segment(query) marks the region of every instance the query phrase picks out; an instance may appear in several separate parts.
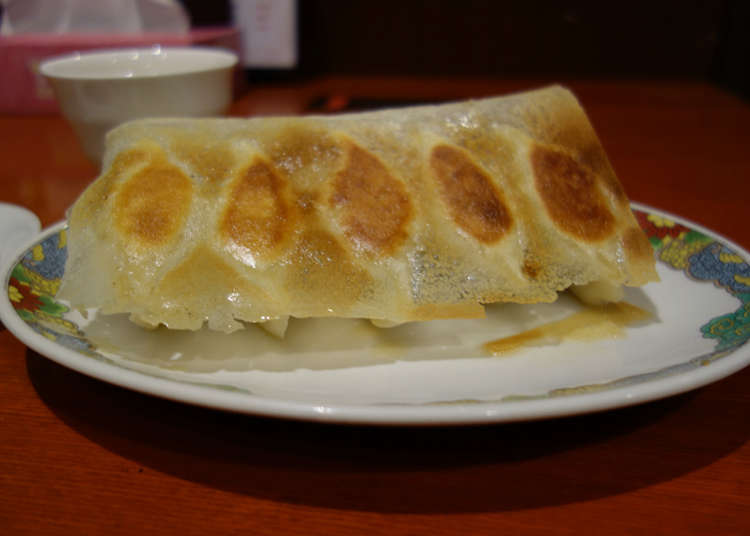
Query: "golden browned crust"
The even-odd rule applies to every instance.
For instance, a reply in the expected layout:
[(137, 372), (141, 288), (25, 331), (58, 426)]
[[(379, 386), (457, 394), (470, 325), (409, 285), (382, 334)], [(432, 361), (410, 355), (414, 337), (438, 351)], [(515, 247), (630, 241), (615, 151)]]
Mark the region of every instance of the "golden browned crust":
[(579, 239), (587, 241), (599, 241), (611, 236), (615, 231), (615, 220), (600, 189), (600, 181), (591, 171), (580, 164), (572, 157), (560, 151), (536, 145), (531, 149), (531, 160), (534, 176), (534, 184), (552, 220), (564, 231)]
[(501, 239), (511, 227), (512, 223), (511, 215), (499, 192), (488, 175), (483, 171), (462, 151), (450, 146), (442, 144), (433, 148), (430, 158), (430, 164), (439, 183), (441, 197), (446, 204), (456, 224), (470, 235), (484, 243), (494, 243)]
[(116, 201), (113, 208), (114, 223), (119, 233), (125, 241), (138, 243), (144, 247), (159, 246), (175, 239), (187, 217), (192, 198), (193, 183), (179, 168), (166, 162), (163, 158), (154, 158), (148, 165), (135, 173), (122, 183), (116, 194)]
[(247, 168), (241, 170), (229, 183), (226, 207), (221, 218), (219, 235), (232, 246), (242, 248), (254, 256), (265, 256), (281, 244), (291, 231), (296, 221), (294, 216), (286, 182), (266, 162), (256, 158)]
[(393, 176), (378, 158), (355, 144), (348, 142), (345, 167), (336, 174), (333, 183), (333, 192), (330, 198), (330, 204), (340, 213), (340, 217), (346, 236), (357, 244), (381, 253), (392, 253), (407, 237), (406, 229), (411, 213), (411, 204), (403, 184)]
[(552, 301), (566, 287), (600, 281), (615, 285), (641, 285), (656, 278), (651, 247), (634, 220), (626, 197), (582, 109), (567, 89), (555, 87), (506, 97), (428, 107), (326, 117), (182, 120), (141, 120), (124, 125), (110, 133), (103, 172), (74, 205), (69, 222), (69, 260), (60, 295), (78, 306), (99, 306), (105, 313), (126, 312), (145, 324), (195, 329), (207, 322), (211, 328), (232, 331), (240, 320), (256, 322), (288, 315), (302, 317), (330, 315), (379, 319), (389, 322), (481, 316), (483, 303)]

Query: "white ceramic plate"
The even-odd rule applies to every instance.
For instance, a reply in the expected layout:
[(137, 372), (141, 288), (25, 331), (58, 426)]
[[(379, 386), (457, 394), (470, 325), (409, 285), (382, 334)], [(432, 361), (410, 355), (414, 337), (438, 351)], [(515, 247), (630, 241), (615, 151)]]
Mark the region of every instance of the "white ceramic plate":
[(0, 301), (1, 321), (30, 348), (65, 366), (116, 385), (175, 400), (244, 413), (329, 422), (432, 425), (503, 422), (570, 415), (626, 406), (680, 393), (714, 382), (750, 363), (750, 254), (700, 226), (637, 204), (636, 215), (654, 246), (661, 282), (627, 292), (627, 301), (653, 312), (653, 319), (628, 329), (625, 337), (583, 341), (568, 340), (532, 347), (501, 357), (487, 356), (482, 343), (567, 316), (578, 305), (564, 297), (556, 304), (490, 307), (487, 319), (420, 323), (380, 331), (358, 320), (292, 321), (285, 341), (279, 342), (255, 327), (229, 335), (202, 331), (197, 333), (141, 330), (122, 317), (89, 314), (87, 319), (54, 300), (66, 257), (64, 223), (39, 235), (5, 270), (5, 295)]

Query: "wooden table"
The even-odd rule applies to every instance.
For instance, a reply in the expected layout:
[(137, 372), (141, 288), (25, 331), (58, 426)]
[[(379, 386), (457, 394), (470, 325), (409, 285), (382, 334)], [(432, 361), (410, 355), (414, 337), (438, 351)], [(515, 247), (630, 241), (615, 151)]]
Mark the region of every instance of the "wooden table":
[[(559, 420), (468, 428), (380, 428), (335, 426), (282, 421), (223, 413), (170, 402), (117, 388), (66, 369), (27, 349), (3, 327), (0, 339), (0, 530), (4, 534), (304, 534), (657, 534), (750, 534), (750, 368), (692, 393), (628, 409)], [(696, 82), (580, 81), (569, 84), (580, 96), (631, 199), (688, 217), (750, 248), (750, 226), (747, 221), (750, 192), (750, 105), (714, 87)], [(68, 126), (58, 117), (0, 117), (0, 200), (32, 208), (46, 226), (63, 218), (66, 209), (97, 172), (86, 160)], [(254, 88), (234, 105), (233, 114), (297, 113), (318, 105), (336, 110), (352, 96), (399, 101), (436, 100), (493, 94), (538, 85), (542, 81), (327, 79), (291, 86)]]

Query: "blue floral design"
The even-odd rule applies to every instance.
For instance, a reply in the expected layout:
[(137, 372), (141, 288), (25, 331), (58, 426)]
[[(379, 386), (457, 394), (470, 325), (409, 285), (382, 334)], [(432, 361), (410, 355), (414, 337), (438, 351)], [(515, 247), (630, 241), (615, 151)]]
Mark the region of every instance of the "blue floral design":
[(46, 280), (58, 280), (63, 277), (67, 255), (67, 248), (65, 242), (65, 235), (66, 231), (62, 230), (61, 232), (53, 234), (38, 245), (41, 249), (40, 258), (36, 259), (32, 248), (22, 259), (22, 263)]
[(726, 289), (733, 294), (750, 293), (750, 266), (733, 251), (720, 243), (713, 243), (712, 245), (691, 256), (689, 260), (688, 272), (693, 278), (701, 280), (712, 281)]
[[(720, 243), (704, 237), (708, 242), (689, 240), (692, 230), (688, 230), (669, 241), (652, 241), (657, 250), (659, 260), (674, 268), (683, 269), (688, 276), (698, 281), (712, 282), (740, 300), (740, 307), (733, 312), (713, 318), (700, 328), (703, 337), (717, 340), (717, 345), (709, 358), (716, 358), (746, 343), (750, 337), (750, 264), (735, 251)], [(644, 213), (636, 213), (640, 221), (645, 219)], [(649, 232), (649, 227), (644, 226), (645, 231)]]

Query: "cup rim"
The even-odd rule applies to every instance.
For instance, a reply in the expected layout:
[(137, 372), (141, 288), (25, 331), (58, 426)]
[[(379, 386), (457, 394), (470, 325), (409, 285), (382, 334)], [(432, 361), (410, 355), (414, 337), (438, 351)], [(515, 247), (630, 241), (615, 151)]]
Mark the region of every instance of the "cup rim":
[[(236, 54), (230, 50), (218, 47), (198, 46), (167, 46), (155, 45), (147, 47), (123, 47), (77, 51), (47, 58), (39, 64), (39, 71), (45, 78), (64, 80), (99, 80), (103, 81), (132, 80), (194, 74), (227, 69), (234, 67), (239, 62)], [(90, 73), (67, 73), (60, 71), (61, 67), (79, 62), (99, 59), (109, 56), (113, 58), (131, 56), (135, 54), (142, 54), (151, 55), (162, 54), (181, 57), (194, 56), (203, 59), (212, 59), (213, 61), (204, 65), (172, 67), (162, 72), (114, 75)]]

